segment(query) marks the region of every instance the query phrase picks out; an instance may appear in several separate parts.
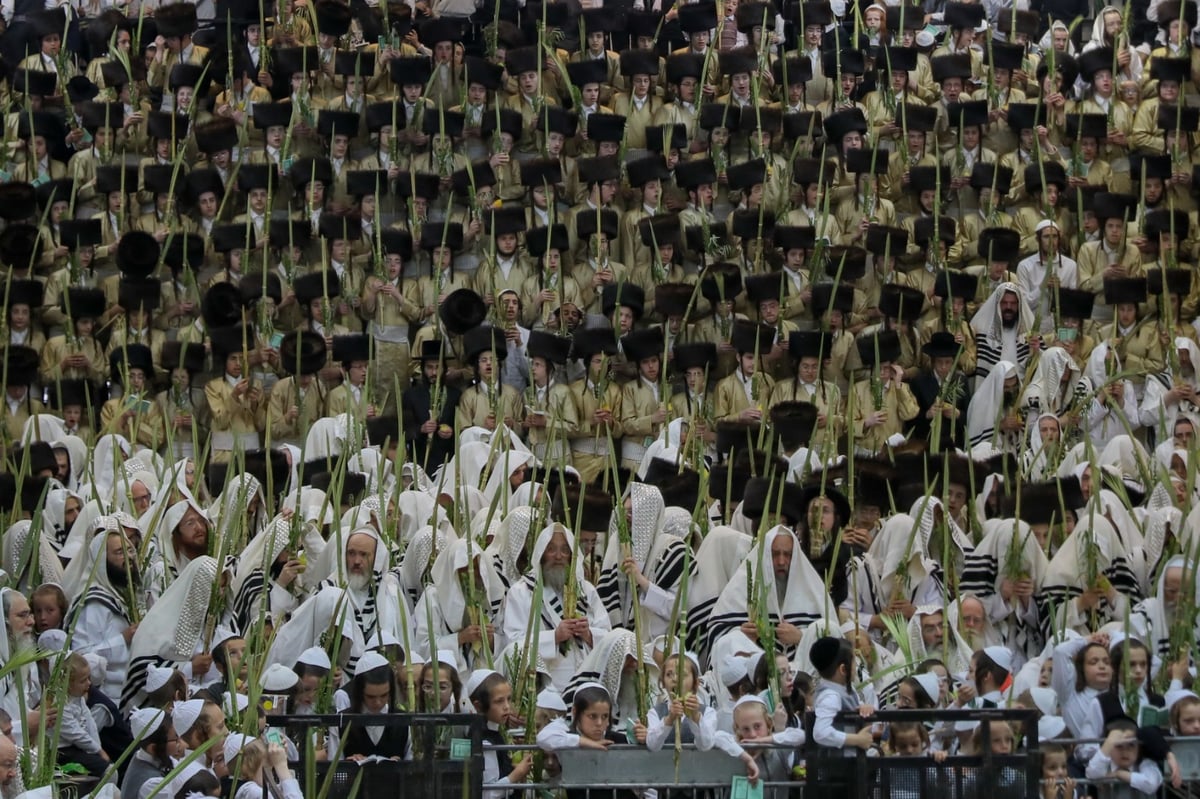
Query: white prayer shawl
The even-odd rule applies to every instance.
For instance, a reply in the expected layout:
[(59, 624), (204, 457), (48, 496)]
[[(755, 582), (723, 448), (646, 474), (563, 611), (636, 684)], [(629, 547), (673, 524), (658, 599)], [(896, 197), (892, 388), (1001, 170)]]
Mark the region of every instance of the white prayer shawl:
[(367, 493), (377, 495), (381, 484), (386, 485), (391, 477), (391, 461), (383, 457), (377, 448), (366, 448), (349, 457), (347, 461), (347, 470), (367, 475)]
[(1016, 367), (1012, 362), (1001, 360), (992, 369), (973, 394), (969, 403), (967, 413), (967, 432), (969, 440), (973, 446), (986, 443), (998, 450), (1005, 451), (1005, 434), (1000, 430), (998, 423), (1004, 412), (1004, 383), (1007, 378), (1017, 376)]
[(705, 692), (711, 697), (713, 706), (718, 714), (718, 729), (733, 733), (732, 713), (735, 702), (721, 675), (721, 669), (726, 660), (731, 657), (744, 657), (763, 653), (762, 648), (739, 630), (735, 629), (719, 639), (712, 648), (711, 667), (703, 676), (702, 681)]
[(0, 566), (7, 574), (9, 583), (16, 581), (15, 587), (26, 595), (42, 583), (64, 583), (64, 573), (56, 552), (50, 541), (43, 532), (44, 526), (38, 531), (32, 531), (32, 520), (21, 520), (10, 526), (3, 536)]
[(33, 442), (51, 442), (66, 435), (65, 423), (61, 417), (50, 414), (36, 414), (29, 417), (24, 424), (20, 441), (23, 446)]
[[(1094, 557), (1097, 574), (1106, 578), (1117, 591), (1116, 604), (1111, 606), (1107, 598), (1101, 598), (1097, 613), (1100, 622), (1123, 621), (1131, 600), (1135, 602), (1142, 598), (1135, 571), (1131, 566), (1129, 556), (1112, 524), (1104, 515), (1101, 508), (1083, 510), (1071, 536), (1065, 541), (1049, 564), (1040, 597), (1042, 623), (1049, 626), (1047, 632), (1063, 627), (1062, 613), (1066, 613), (1065, 626), (1083, 634), (1090, 631), (1088, 614), (1080, 613), (1075, 602), (1071, 601), (1087, 588), (1087, 562)], [(1051, 616), (1051, 605), (1057, 613)]]
[[(747, 596), (747, 571), (752, 575), (756, 594), (753, 600), (757, 604), (765, 593), (766, 601), (765, 615), (774, 626), (785, 620), (800, 629), (820, 618), (835, 614), (836, 609), (825, 588), (823, 579), (810, 562), (792, 531), (783, 526), (776, 526), (766, 533), (761, 546), (751, 550), (717, 600), (711, 616), (710, 633), (712, 647), (723, 636), (748, 621), (753, 621), (748, 612), (751, 598)], [(779, 603), (770, 546), (779, 536), (787, 536), (794, 543), (782, 608)], [(796, 648), (777, 643), (777, 647), (791, 658)]]
[(64, 449), (68, 452), (70, 471), (65, 486), (74, 492), (79, 490), (82, 477), (85, 472), (88, 462), (88, 455), (89, 449), (87, 443), (77, 436), (66, 434), (51, 442), (52, 449)]
[(927, 650), (921, 628), (925, 617), (946, 612), (942, 605), (924, 605), (918, 607), (909, 621), (907, 627), (911, 658), (908, 662), (906, 670), (894, 678), (893, 683), (915, 672), (916, 668), (927, 659), (935, 658), (943, 661), (951, 675), (961, 678), (967, 674), (970, 668), (971, 649), (950, 620), (948, 615), (944, 615), (943, 640), (941, 647), (934, 651)]
[(88, 542), (86, 552), (72, 561), (66, 585), (74, 594), (67, 622), (74, 625), (73, 649), (81, 654), (94, 653), (107, 659), (106, 679), (101, 688), (109, 697), (120, 697), (129, 661), (129, 648), (121, 634), (130, 622), (128, 591), (114, 587), (109, 578), (107, 568), (107, 540), (112, 533), (124, 533), (123, 526), (133, 525), (131, 518), (123, 520), (117, 516), (101, 516), (93, 523), (94, 533)]
[(120, 696), (120, 706), (126, 710), (139, 707), (146, 695), (145, 686), (148, 669), (154, 666), (181, 666), (189, 662), (201, 644), (214, 584), (218, 577), (219, 569), (216, 560), (206, 555), (189, 562), (142, 620), (130, 643), (130, 659), (124, 687)]
[(713, 609), (722, 591), (730, 581), (754, 545), (754, 538), (729, 526), (722, 525), (711, 528), (696, 550), (696, 572), (689, 587), (688, 598), (689, 648), (700, 653), (702, 662), (707, 660), (709, 642), (705, 633)]
[[(505, 647), (502, 605), (505, 595), (505, 586), (498, 577), (487, 554), (468, 538), (453, 543), (440, 553), (433, 567), (433, 579), (414, 608), (415, 635), (412, 646), (427, 659), (434, 658), (439, 650), (457, 651), (460, 675), (465, 679), (474, 669), (483, 667), (482, 651), (476, 652), (471, 644), (458, 644), (458, 633), (467, 626), (468, 599), (464, 592), (459, 570), (468, 569), (471, 560), (477, 565), (480, 577), (475, 583), (475, 602), (482, 612), (481, 624), (493, 624), (496, 632), (493, 653)], [(432, 620), (436, 649), (430, 651), (430, 620)]]
[(492, 454), (492, 448), (483, 442), (460, 442), (456, 455), (444, 463), (440, 469), (433, 475), (428, 492), (435, 498), (442, 494), (452, 497), (457, 497), (456, 486), (460, 484), (480, 489), (483, 476)]
[(424, 591), (431, 574), (432, 567), (437, 555), (458, 538), (448, 534), (443, 530), (438, 531), (435, 538), (432, 526), (426, 525), (418, 530), (406, 548), (399, 569), (399, 582), (411, 602), (415, 603)]
[(1032, 330), (1034, 322), (1034, 313), (1017, 284), (1011, 281), (999, 284), (972, 318), (971, 325), (977, 336), (980, 359), (976, 388), (978, 389), (979, 381), (994, 371), (994, 364), (1003, 359), (1005, 330), (1000, 311), (1000, 300), (1008, 293), (1014, 293), (1018, 302), (1018, 316), (1013, 332), (1016, 344), (1014, 356), (1020, 361), (1028, 356), (1027, 337)]
[(495, 537), (487, 549), (496, 567), (497, 574), (506, 585), (510, 585), (520, 579), (522, 573), (519, 564), (528, 547), (533, 531), (532, 527), (536, 511), (533, 507), (519, 506), (511, 509), (500, 524)]
[[(638, 644), (634, 630), (614, 629), (604, 634), (596, 640), (595, 646), (563, 693), (563, 699), (568, 705), (572, 704), (575, 692), (586, 682), (595, 682), (605, 687), (612, 698), (612, 724), (617, 727), (627, 719), (637, 719), (637, 710), (634, 691), (624, 689), (625, 666), (627, 659), (631, 658), (638, 663)], [(642, 641), (640, 660), (648, 674), (649, 695), (646, 699), (647, 707), (651, 707), (656, 703), (659, 686), (659, 669), (653, 658), (651, 641)]]
[[(1093, 348), (1085, 366), (1084, 375), (1097, 390), (1107, 387), (1116, 382), (1120, 383), (1123, 389), (1122, 400), (1119, 409), (1108, 404), (1100, 404), (1100, 415), (1088, 424), (1087, 431), (1095, 447), (1102, 447), (1115, 436), (1127, 437), (1126, 432), (1135, 432), (1140, 429), (1140, 417), (1137, 393), (1133, 384), (1128, 378), (1109, 378), (1107, 368), (1107, 360), (1110, 349), (1108, 341), (1101, 341)], [(1118, 358), (1115, 374), (1121, 373), (1125, 368)]]
[[(33, 663), (19, 668), (22, 678), (19, 682), (11, 672), (0, 678), (0, 709), (7, 711), (13, 723), (13, 737), (18, 746), (24, 744), (22, 703), (27, 711), (35, 707), (41, 695), (37, 669)], [(8, 663), (13, 654), (10, 650), (10, 632), (6, 616), (0, 630), (0, 667)], [(15, 589), (3, 588), (0, 592), (0, 602), (4, 594)], [(24, 702), (20, 697), (24, 692)]]
[(67, 488), (53, 488), (48, 491), (42, 511), (42, 535), (52, 548), (55, 553), (56, 557), (66, 541), (69, 531), (65, 523), (66, 504), (69, 499), (75, 499), (82, 509), (84, 498)]
[[(895, 514), (886, 520), (874, 538), (868, 551), (852, 561), (853, 573), (850, 578), (851, 590), (843, 604), (843, 609), (856, 614), (859, 624), (865, 628), (869, 626), (871, 616), (885, 612), (895, 596), (917, 605), (932, 602), (942, 595), (941, 584), (936, 576), (937, 566), (928, 556), (915, 519), (907, 514)], [(903, 572), (907, 576), (901, 581)]]
[[(384, 542), (372, 528), (361, 527), (343, 534), (339, 532), (339, 539), (331, 540), (322, 555), (323, 560), (336, 556), (336, 562), (329, 571), (331, 576), (321, 584), (322, 589), (329, 586), (343, 587), (351, 604), (351, 610), (360, 632), (360, 641), (369, 642), (389, 633), (398, 641), (411, 640), (412, 630), (412, 608), (395, 575), (390, 572), (390, 555)], [(376, 544), (372, 571), (365, 590), (348, 587), (345, 550), (351, 538), (361, 534), (372, 538)], [(365, 649), (356, 647), (346, 668), (352, 674), (354, 665)]]
[(926, 496), (916, 499), (909, 514), (918, 521), (919, 537), (924, 547), (924, 551), (932, 560), (935, 565), (935, 574), (944, 581), (947, 552), (941, 552), (940, 557), (943, 561), (939, 562), (939, 552), (943, 545), (943, 533), (938, 527), (937, 522), (938, 510), (947, 528), (954, 553), (953, 567), (955, 575), (961, 575), (967, 558), (974, 548), (974, 544), (968, 534), (963, 531), (939, 498), (935, 496)]
[[(1116, 13), (1124, 17), (1125, 13), (1122, 8), (1112, 5), (1107, 5), (1097, 13), (1093, 21), (1093, 31), (1091, 37), (1082, 47), (1082, 53), (1108, 46), (1110, 37), (1107, 36), (1105, 18), (1109, 13)], [(1140, 85), (1142, 81), (1143, 71), (1142, 55), (1134, 47), (1127, 47), (1125, 51), (1129, 53), (1129, 62), (1127, 66), (1121, 69), (1117, 75), (1113, 75), (1114, 80), (1118, 81), (1126, 79), (1131, 80)], [(1114, 96), (1109, 102), (1116, 101)], [(1082, 84), (1082, 78), (1078, 82)]]
[[(1057, 450), (1065, 444), (1061, 437), (1061, 425), (1056, 414), (1045, 411), (1037, 417), (1027, 430), (1027, 445), (1022, 455), (1025, 480), (1031, 482), (1048, 480), (1055, 478), (1055, 463), (1058, 459)], [(1045, 419), (1053, 419), (1060, 432), (1060, 439), (1049, 443), (1043, 442), (1041, 431), (1041, 422)]]
[[(204, 521), (209, 521), (208, 514), (189, 495), (168, 507), (158, 523), (157, 530), (149, 531), (153, 536), (155, 541), (157, 558), (146, 571), (146, 587), (151, 596), (159, 597), (190, 562), (186, 556), (176, 549), (173, 533), (189, 509), (199, 514)], [(233, 556), (238, 551), (231, 543), (228, 555)], [(216, 531), (210, 527), (210, 537), (217, 535)]]
[(278, 630), (268, 653), (266, 665), (279, 664), (289, 668), (294, 668), (301, 654), (310, 647), (321, 646), (332, 652), (335, 641), (328, 640), (330, 631), (340, 631), (342, 640), (338, 653), (340, 662), (344, 663), (351, 655), (354, 648), (363, 646), (361, 634), (355, 622), (351, 602), (343, 590), (335, 587), (321, 588), (298, 607), (288, 620)]
[(511, 476), (523, 466), (532, 468), (536, 463), (536, 459), (530, 452), (509, 449), (498, 452), (493, 460), (487, 483), (483, 490), (484, 497), (489, 507), (495, 505), (497, 514), (501, 516), (515, 504), (513, 500), (513, 489), (510, 483)]
[(93, 487), (84, 493), (89, 496), (93, 495), (93, 488), (96, 495), (110, 501), (116, 487), (117, 475), (116, 467), (121, 467), (132, 451), (129, 443), (123, 436), (108, 433), (97, 440), (93, 449), (88, 471), (89, 480)]
[(607, 543), (597, 590), (609, 614), (612, 627), (634, 628), (632, 590), (639, 590), (642, 633), (650, 639), (669, 632), (676, 594), (684, 577), (683, 569), (688, 544), (684, 541), (663, 531), (664, 502), (660, 491), (654, 486), (643, 483), (632, 483), (629, 487), (632, 510), (630, 520), (631, 556), (652, 585), (645, 591), (637, 587), (621, 569), (623, 554), (619, 530), (625, 520), (623, 508), (619, 508), (610, 520)]
[(401, 544), (407, 545), (419, 529), (430, 524), (430, 519), (436, 502), (435, 498), (424, 492), (410, 489), (400, 492), (396, 502), (399, 521), (398, 532)]
[[(561, 644), (555, 641), (555, 630), (564, 619), (564, 599), (555, 589), (544, 582), (542, 571), (542, 559), (555, 531), (563, 535), (570, 551), (574, 552), (576, 541), (570, 529), (551, 523), (540, 532), (533, 546), (530, 571), (508, 589), (503, 616), (504, 639), (523, 650), (528, 636), (534, 635), (539, 654), (558, 688), (565, 688), (591, 650), (585, 643), (577, 639)], [(588, 620), (594, 643), (611, 629), (609, 617), (594, 587), (585, 580), (582, 561), (579, 557), (576, 564), (575, 582), (577, 586), (576, 616)], [(539, 628), (533, 633), (528, 632), (529, 620), (538, 579), (543, 579)]]
[[(271, 576), (272, 567), (288, 545), (292, 534), (292, 522), (278, 515), (265, 529), (252, 539), (246, 548), (239, 556), (237, 569), (230, 587), (230, 592), (233, 598), (233, 610), (238, 629), (244, 631), (249, 629), (249, 625), (264, 610), (270, 613), (274, 624), (278, 624), (283, 614), (293, 610), (297, 602), (288, 589), (278, 585)], [(295, 580), (302, 583), (305, 575), (298, 575)], [(308, 522), (299, 521), (302, 526)]]
[[(1158, 577), (1154, 597), (1146, 599), (1136, 605), (1130, 619), (1130, 625), (1134, 636), (1148, 645), (1156, 658), (1165, 662), (1170, 656), (1170, 642), (1175, 616), (1175, 608), (1168, 606), (1164, 598), (1165, 577), (1168, 569), (1176, 568), (1183, 569), (1183, 578), (1188, 575), (1185, 556), (1180, 555), (1172, 558), (1165, 564)], [(1192, 633), (1192, 640), (1200, 640), (1200, 623)], [(1194, 565), (1192, 569), (1193, 576), (1200, 587), (1200, 579), (1196, 578)], [(1186, 586), (1180, 586), (1181, 593), (1186, 590)]]
[(306, 435), (305, 446), (303, 450), (306, 460), (336, 460), (341, 456), (343, 445), (347, 439), (348, 422), (349, 416), (344, 413), (334, 417), (323, 417), (313, 422)]
[[(1104, 408), (1095, 397), (1092, 383), (1081, 372), (1070, 355), (1059, 347), (1052, 347), (1042, 353), (1033, 376), (1020, 401), (1021, 407), (1028, 409), (1027, 420), (1035, 419), (1043, 412), (1062, 414), (1073, 408), (1081, 414), (1080, 429), (1085, 431), (1098, 421), (1104, 412)], [(1065, 381), (1066, 388), (1064, 392), (1064, 378), (1069, 372), (1069, 376)]]
[[(210, 510), (210, 516), (214, 523), (214, 535), (229, 536), (231, 541), (240, 534), (242, 542), (247, 542), (262, 531), (267, 522), (263, 491), (258, 479), (248, 473), (229, 477), (224, 488)], [(255, 517), (243, 520), (247, 514), (247, 508), (257, 499)]]

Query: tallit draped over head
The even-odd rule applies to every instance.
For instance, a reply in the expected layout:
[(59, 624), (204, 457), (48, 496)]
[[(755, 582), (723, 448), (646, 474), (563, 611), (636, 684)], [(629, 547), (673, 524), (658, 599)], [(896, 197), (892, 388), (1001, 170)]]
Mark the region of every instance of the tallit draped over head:
[[(597, 641), (562, 696), (569, 706), (573, 701), (575, 692), (587, 683), (592, 682), (602, 685), (612, 697), (612, 720), (615, 725), (625, 719), (634, 717), (636, 713), (635, 695), (632, 689), (632, 679), (626, 679), (625, 670), (627, 660), (639, 661), (636, 634), (632, 630), (615, 629), (606, 633)], [(652, 693), (659, 682), (659, 669), (653, 658), (653, 646), (648, 642), (643, 642), (640, 660), (648, 673), (648, 683)]]
[(973, 394), (967, 410), (967, 431), (970, 442), (973, 446), (986, 443), (1001, 449), (999, 421), (1005, 413), (1004, 384), (1006, 379), (1018, 377), (1015, 364), (1006, 360), (999, 360)]
[[(765, 594), (765, 612), (772, 625), (785, 621), (801, 628), (836, 611), (835, 606), (825, 589), (824, 580), (807, 558), (800, 543), (790, 529), (781, 525), (773, 528), (764, 535), (762, 544), (754, 549), (738, 568), (718, 599), (712, 613), (710, 646), (721, 636), (748, 621), (756, 621), (749, 613), (752, 603), (757, 607)], [(792, 553), (782, 605), (778, 599), (772, 556), (772, 544), (782, 536), (792, 542)], [(748, 596), (748, 570), (752, 576), (755, 596)], [(790, 656), (794, 654), (794, 647), (784, 647), (777, 643)]]
[(975, 332), (996, 341), (1000, 340), (1003, 329), (1003, 322), (1000, 311), (1000, 301), (1008, 292), (1017, 296), (1019, 309), (1016, 330), (1018, 337), (1028, 334), (1032, 329), (1035, 314), (1025, 301), (1019, 287), (1015, 283), (1006, 282), (998, 285), (992, 293), (979, 308), (971, 321), (971, 325)]

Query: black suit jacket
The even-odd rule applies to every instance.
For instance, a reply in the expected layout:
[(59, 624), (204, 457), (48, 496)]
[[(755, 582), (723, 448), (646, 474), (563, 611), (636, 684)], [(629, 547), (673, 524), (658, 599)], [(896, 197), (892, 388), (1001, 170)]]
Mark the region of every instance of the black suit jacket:
[[(908, 424), (912, 439), (930, 439), (932, 431), (932, 420), (926, 418), (926, 413), (937, 400), (940, 390), (937, 380), (931, 371), (923, 371), (909, 382), (910, 388), (919, 406), (919, 412), (916, 418)], [(966, 424), (966, 416), (970, 398), (970, 381), (959, 371), (956, 375), (962, 387), (954, 404), (959, 412), (957, 419), (953, 420), (942, 418), (941, 442), (943, 446), (953, 445), (963, 449), (967, 449)]]
[[(455, 448), (455, 438), (443, 438), (436, 434), (428, 436), (420, 432), (420, 428), (430, 418), (431, 406), (430, 386), (419, 380), (403, 393), (401, 412), (410, 458), (430, 472), (453, 455)], [(453, 387), (445, 386), (446, 397), (438, 421), (440, 425), (447, 425), (453, 428), (461, 392)]]

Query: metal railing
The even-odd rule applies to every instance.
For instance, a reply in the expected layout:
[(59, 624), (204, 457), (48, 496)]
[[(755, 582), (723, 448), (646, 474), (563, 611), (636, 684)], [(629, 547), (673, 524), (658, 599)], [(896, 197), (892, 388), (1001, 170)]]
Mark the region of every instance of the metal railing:
[[(412, 759), (376, 760), (360, 763), (343, 757), (334, 761), (306, 763), (306, 747), (300, 749), (300, 760), (295, 771), (305, 797), (325, 799), (482, 799), (483, 755), (482, 736), (487, 723), (483, 716), (475, 714), (412, 714), (406, 713), (360, 714), (343, 713), (316, 715), (275, 715), (267, 717), (269, 727), (284, 729), (324, 728), (338, 730), (341, 736), (358, 727), (406, 727)], [(316, 785), (306, 784), (315, 777)]]

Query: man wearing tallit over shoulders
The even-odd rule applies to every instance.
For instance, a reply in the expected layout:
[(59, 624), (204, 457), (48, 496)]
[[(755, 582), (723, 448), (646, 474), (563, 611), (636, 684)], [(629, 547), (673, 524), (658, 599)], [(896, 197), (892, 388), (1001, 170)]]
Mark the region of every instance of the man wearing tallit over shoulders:
[[(574, 575), (569, 574), (576, 538), (567, 527), (557, 523), (546, 526), (539, 534), (533, 546), (530, 572), (510, 586), (504, 609), (503, 638), (522, 647), (527, 635), (532, 636), (556, 686), (565, 686), (580, 667), (596, 641), (611, 629), (609, 617), (595, 588), (583, 578), (583, 557), (574, 558), (577, 566)], [(542, 602), (536, 628), (530, 633), (526, 632), (539, 579), (542, 585)]]
[[(371, 527), (359, 527), (352, 530), (342, 529), (323, 551), (317, 572), (331, 575), (318, 585), (318, 590), (330, 587), (344, 588), (358, 629), (364, 642), (388, 632), (400, 641), (412, 640), (411, 610), (395, 576), (390, 570), (388, 547)], [(351, 675), (361, 651), (354, 651), (347, 666)]]
[(207, 643), (203, 640), (214, 583), (220, 575), (216, 559), (203, 555), (191, 561), (147, 613), (130, 643), (130, 659), (120, 700), (121, 708), (128, 710), (140, 707), (147, 694), (146, 683), (149, 668), (165, 666), (179, 668), (191, 665), (194, 658)]
[[(490, 554), (469, 539), (461, 539), (440, 551), (432, 569), (432, 579), (414, 610), (416, 633), (411, 645), (426, 657), (436, 657), (438, 650), (456, 651), (461, 676), (468, 677), (473, 670), (487, 666), (482, 636), (488, 635), (487, 651), (498, 653), (507, 643), (503, 637), (504, 621), (502, 605), (506, 589), (494, 567)], [(435, 639), (436, 651), (430, 652), (430, 638)]]
[[(801, 638), (801, 630), (810, 623), (836, 613), (832, 600), (824, 589), (824, 581), (805, 555), (804, 550), (791, 529), (779, 523), (766, 532), (761, 545), (755, 546), (720, 595), (711, 615), (711, 641), (715, 644), (723, 636), (737, 630), (758, 642), (759, 631), (757, 619), (761, 616), (774, 626), (775, 649), (793, 658)], [(765, 608), (759, 605), (765, 599)]]
[(73, 592), (71, 608), (68, 613), (68, 626), (74, 630), (73, 647), (80, 654), (94, 653), (105, 658), (108, 664), (105, 682), (99, 688), (110, 697), (119, 697), (123, 687), (130, 656), (129, 646), (143, 611), (140, 606), (141, 579), (130, 535), (140, 535), (136, 522), (125, 514), (97, 517), (86, 552), (75, 557), (68, 569), (66, 585)]
[[(609, 525), (607, 543), (598, 591), (614, 628), (635, 629), (631, 589), (639, 592), (642, 634), (648, 639), (669, 633), (678, 591), (685, 576), (683, 571), (687, 544), (683, 539), (663, 531), (664, 500), (657, 487), (643, 483), (631, 483), (623, 506), (614, 513)], [(628, 531), (631, 544), (629, 550), (622, 546), (620, 531), (623, 524)]]
[[(238, 558), (238, 566), (231, 585), (234, 619), (239, 630), (247, 630), (262, 612), (277, 623), (298, 606), (300, 600), (293, 591), (299, 587), (299, 562), (288, 548), (292, 534), (292, 521), (281, 516), (276, 518), (261, 532), (252, 538)], [(300, 521), (301, 525), (308, 527), (308, 522)]]
[(1073, 629), (1084, 636), (1110, 622), (1123, 624), (1132, 606), (1143, 598), (1136, 576), (1137, 563), (1130, 561), (1141, 553), (1132, 548), (1127, 551), (1115, 527), (1105, 516), (1102, 506), (1078, 511), (1079, 521), (1048, 566), (1039, 600), (1043, 604), (1040, 612), (1045, 630)]
[(159, 519), (155, 530), (146, 530), (147, 534), (154, 536), (157, 542), (156, 556), (147, 567), (145, 577), (145, 588), (152, 599), (156, 601), (190, 562), (208, 553), (209, 538), (211, 523), (206, 511), (189, 495), (170, 505)]

